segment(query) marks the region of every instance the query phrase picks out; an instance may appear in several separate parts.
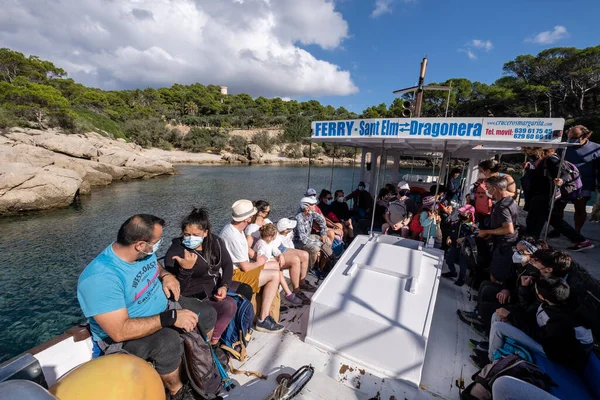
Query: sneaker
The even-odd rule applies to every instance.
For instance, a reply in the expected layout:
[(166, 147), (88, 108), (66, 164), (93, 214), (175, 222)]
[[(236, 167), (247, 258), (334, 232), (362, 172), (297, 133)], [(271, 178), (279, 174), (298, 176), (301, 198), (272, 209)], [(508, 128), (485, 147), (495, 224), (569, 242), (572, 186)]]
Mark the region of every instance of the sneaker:
[(297, 294), (296, 292), (296, 297), (300, 299), (302, 301), (302, 305), (307, 305), (311, 304), (311, 302), (310, 298), (306, 296), (307, 295), (302, 292), (298, 292)]
[(182, 387), (175, 395), (171, 395), (170, 398), (172, 400), (197, 400), (190, 386), (186, 382)]
[(450, 272), (450, 271), (441, 274), (441, 277), (446, 278), (453, 278), (457, 277), (457, 273), (455, 272)]
[(488, 351), (483, 350), (481, 349), (477, 349), (477, 348), (473, 350), (474, 355), (480, 359), (481, 360), (486, 362), (486, 364), (489, 364), (490, 360), (489, 361)]
[(572, 246), (567, 248), (567, 250), (574, 251), (579, 251), (587, 249), (590, 249), (594, 247), (593, 243), (592, 243), (589, 239), (582, 242), (575, 244)]
[(276, 333), (281, 332), (284, 328), (283, 326), (277, 323), (273, 320), (271, 316), (267, 316), (262, 322), (258, 321), (257, 321), (255, 329), (258, 331), (268, 333)]
[(469, 312), (465, 311), (457, 310), (457, 314), (459, 319), (464, 323), (468, 325), (470, 325), (473, 323), (480, 323), (480, 322), (477, 316), (474, 312)]
[(457, 287), (461, 287), (465, 284), (464, 280), (460, 280), (460, 279), (456, 281), (455, 281), (454, 285), (459, 286)]
[(303, 291), (310, 292), (315, 292), (317, 288), (317, 287), (314, 286), (307, 281), (305, 280), (304, 282), (300, 284), (299, 289)]
[(478, 369), (482, 369), (489, 363), (485, 360), (482, 360), (478, 358), (478, 357), (474, 355), (470, 355), (469, 358), (472, 364), (475, 365)]
[(302, 299), (301, 299), (293, 293), (289, 293), (291, 294), (285, 296), (285, 299), (290, 303), (293, 305), (298, 306), (302, 305), (303, 303)]
[(468, 343), (470, 347), (474, 349), (478, 349), (487, 351), (489, 348), (489, 342), (487, 341), (477, 341), (473, 339), (469, 339)]
[(472, 330), (479, 335), (484, 338), (487, 338), (487, 333), (485, 328), (484, 325), (478, 322), (474, 322), (470, 324)]

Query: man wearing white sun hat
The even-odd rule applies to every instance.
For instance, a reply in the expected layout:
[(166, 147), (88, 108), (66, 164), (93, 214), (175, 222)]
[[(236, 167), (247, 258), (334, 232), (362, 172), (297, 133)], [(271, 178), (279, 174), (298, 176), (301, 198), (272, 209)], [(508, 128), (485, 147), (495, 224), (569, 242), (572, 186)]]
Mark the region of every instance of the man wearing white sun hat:
[(223, 228), (220, 235), (225, 244), (234, 264), (233, 280), (245, 283), (252, 287), (253, 293), (258, 293), (262, 287), (262, 300), (259, 317), (256, 326), (256, 330), (271, 333), (276, 333), (283, 330), (283, 326), (276, 323), (269, 313), (272, 304), (278, 292), (279, 282), (279, 271), (264, 269), (264, 265), (267, 260), (265, 256), (257, 256), (257, 260), (251, 263), (248, 253), (248, 246), (244, 230), (258, 211), (250, 200), (238, 200), (232, 206), (232, 221)]

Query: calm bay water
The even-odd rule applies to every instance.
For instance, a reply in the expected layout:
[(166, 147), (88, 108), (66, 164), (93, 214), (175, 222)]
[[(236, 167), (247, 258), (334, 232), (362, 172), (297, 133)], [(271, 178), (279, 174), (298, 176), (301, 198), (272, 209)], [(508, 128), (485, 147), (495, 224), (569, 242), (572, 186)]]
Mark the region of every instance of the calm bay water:
[[(273, 220), (293, 215), (306, 188), (307, 167), (249, 166), (179, 166), (177, 176), (164, 177), (143, 181), (117, 182), (105, 188), (94, 190), (90, 196), (83, 196), (80, 205), (64, 209), (0, 218), (0, 362), (12, 357), (63, 332), (71, 326), (84, 320), (76, 298), (76, 283), (81, 270), (101, 251), (114, 240), (122, 222), (134, 213), (152, 213), (168, 221), (164, 234), (165, 241), (158, 255), (163, 255), (171, 239), (179, 234), (179, 222), (195, 205), (209, 207), (212, 224), (217, 231), (229, 220), (231, 203), (242, 198), (253, 200), (264, 199), (271, 203)], [(333, 189), (342, 189), (349, 193), (352, 181), (352, 168), (336, 168), (334, 172)], [(311, 172), (311, 186), (318, 190), (329, 187), (331, 168), (313, 168)], [(355, 187), (359, 179), (357, 170)]]

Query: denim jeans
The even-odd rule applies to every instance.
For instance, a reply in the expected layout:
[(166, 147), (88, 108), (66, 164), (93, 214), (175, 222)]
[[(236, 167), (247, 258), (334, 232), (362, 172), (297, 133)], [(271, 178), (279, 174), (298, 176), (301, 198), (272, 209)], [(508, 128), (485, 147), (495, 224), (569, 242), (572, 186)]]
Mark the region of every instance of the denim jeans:
[(495, 352), (495, 351), (503, 346), (507, 336), (518, 342), (530, 351), (545, 355), (542, 345), (517, 328), (505, 322), (494, 322), (491, 327), (489, 338), (489, 347), (488, 356), (491, 361)]
[(502, 376), (496, 379), (492, 387), (492, 393), (493, 399), (506, 400), (559, 400), (559, 399), (534, 385), (523, 381), (511, 376)]

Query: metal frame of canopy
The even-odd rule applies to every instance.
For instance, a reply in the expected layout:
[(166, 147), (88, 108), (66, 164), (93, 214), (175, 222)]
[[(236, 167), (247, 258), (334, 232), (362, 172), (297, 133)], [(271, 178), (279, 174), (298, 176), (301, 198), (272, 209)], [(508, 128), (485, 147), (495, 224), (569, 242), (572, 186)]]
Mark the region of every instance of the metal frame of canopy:
[[(368, 182), (368, 190), (374, 197), (378, 188), (382, 162), (386, 167), (390, 156), (393, 158), (395, 176), (394, 183), (398, 182), (400, 156), (441, 157), (442, 161), (439, 172), (438, 183), (446, 175), (449, 158), (469, 158), (466, 177), (466, 187), (471, 187), (477, 179), (479, 162), (499, 154), (511, 154), (520, 153), (523, 147), (557, 148), (568, 147), (567, 143), (561, 142), (564, 125), (564, 118), (538, 119), (516, 118), (427, 118), (395, 119), (370, 119), (343, 121), (316, 121), (311, 124), (312, 132), (310, 142), (329, 143), (347, 147), (361, 148), (360, 181)], [(475, 126), (474, 134), (467, 138), (462, 131), (457, 134), (456, 127), (463, 127), (469, 124)], [(559, 174), (563, 165), (565, 152), (562, 152)], [(367, 164), (366, 159), (370, 154), (370, 171), (366, 169)], [(554, 205), (554, 198), (550, 205), (550, 212)], [(454, 126), (453, 135), (448, 126)], [(309, 153), (309, 167), (312, 150)], [(364, 126), (371, 129), (365, 132)], [(310, 166), (308, 181), (310, 185)], [(386, 133), (384, 126), (388, 129)]]

